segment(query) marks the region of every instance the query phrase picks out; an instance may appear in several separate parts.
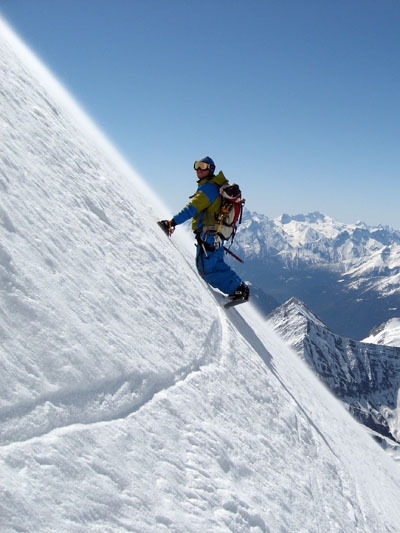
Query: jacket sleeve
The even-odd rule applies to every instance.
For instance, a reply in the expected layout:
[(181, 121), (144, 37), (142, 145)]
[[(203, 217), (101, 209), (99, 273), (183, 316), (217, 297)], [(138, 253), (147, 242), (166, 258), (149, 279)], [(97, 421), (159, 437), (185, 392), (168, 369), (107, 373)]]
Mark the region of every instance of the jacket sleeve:
[(194, 206), (192, 202), (191, 202), (185, 206), (179, 213), (173, 216), (173, 220), (174, 220), (176, 225), (177, 225), (181, 224), (194, 217), (198, 212), (197, 208)]
[(214, 184), (208, 183), (200, 187), (193, 198), (178, 214), (173, 217), (174, 220), (177, 225), (181, 224), (192, 218), (209, 207), (215, 200), (219, 194), (219, 188)]

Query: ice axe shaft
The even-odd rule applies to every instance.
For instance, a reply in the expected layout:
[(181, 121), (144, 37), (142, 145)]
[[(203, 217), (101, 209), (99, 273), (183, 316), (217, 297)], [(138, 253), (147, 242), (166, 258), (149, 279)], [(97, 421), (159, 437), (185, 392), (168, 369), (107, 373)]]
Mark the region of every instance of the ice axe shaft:
[(231, 255), (238, 261), (242, 263), (244, 263), (244, 260), (242, 259), (234, 253), (231, 250), (224, 246), (224, 250)]

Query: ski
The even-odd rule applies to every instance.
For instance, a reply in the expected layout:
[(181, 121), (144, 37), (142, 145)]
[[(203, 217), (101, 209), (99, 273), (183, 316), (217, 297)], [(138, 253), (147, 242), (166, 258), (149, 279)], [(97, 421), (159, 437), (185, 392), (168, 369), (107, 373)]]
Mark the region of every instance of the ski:
[(228, 309), (229, 308), (245, 303), (249, 301), (248, 299), (238, 299), (236, 300), (232, 300), (224, 304), (224, 308)]

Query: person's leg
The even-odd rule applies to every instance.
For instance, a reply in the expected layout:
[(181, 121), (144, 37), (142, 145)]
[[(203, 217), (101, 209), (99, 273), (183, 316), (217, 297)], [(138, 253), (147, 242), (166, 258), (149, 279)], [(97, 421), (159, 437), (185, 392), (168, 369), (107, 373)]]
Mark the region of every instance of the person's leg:
[[(201, 276), (213, 287), (218, 289), (226, 294), (232, 294), (241, 285), (242, 281), (241, 279), (231, 267), (224, 262), (224, 250), (222, 246), (214, 250), (204, 250), (201, 244), (197, 244), (196, 266)], [(206, 242), (210, 247), (214, 247), (214, 235), (208, 235)]]

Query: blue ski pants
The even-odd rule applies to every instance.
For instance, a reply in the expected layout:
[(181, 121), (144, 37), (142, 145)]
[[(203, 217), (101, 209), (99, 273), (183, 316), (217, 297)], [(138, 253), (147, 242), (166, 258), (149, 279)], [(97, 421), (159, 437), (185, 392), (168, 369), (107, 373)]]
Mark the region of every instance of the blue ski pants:
[(198, 239), (196, 258), (196, 265), (199, 272), (205, 281), (213, 287), (218, 289), (226, 294), (232, 294), (239, 286), (242, 282), (241, 279), (230, 266), (225, 263), (224, 256), (225, 252), (220, 238), (214, 234), (210, 233), (208, 234), (200, 234), (200, 240)]

